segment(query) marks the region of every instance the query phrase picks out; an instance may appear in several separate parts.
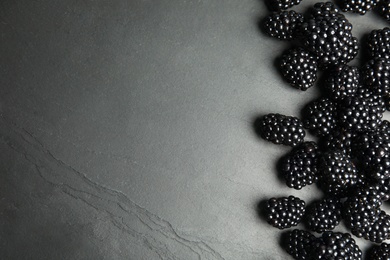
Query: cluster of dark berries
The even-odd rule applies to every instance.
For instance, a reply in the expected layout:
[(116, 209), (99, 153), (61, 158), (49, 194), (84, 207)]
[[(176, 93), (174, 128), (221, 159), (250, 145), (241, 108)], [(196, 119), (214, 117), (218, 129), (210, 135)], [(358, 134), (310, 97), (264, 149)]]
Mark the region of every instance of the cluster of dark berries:
[[(390, 28), (375, 30), (370, 33), (363, 44), (368, 54), (368, 59), (360, 68), (346, 64), (358, 54), (358, 40), (352, 34), (352, 25), (332, 2), (316, 3), (305, 15), (287, 9), (301, 2), (288, 0), (268, 0), (268, 4), (274, 12), (264, 20), (265, 33), (280, 40), (294, 40), (298, 45), (286, 51), (279, 60), (282, 77), (293, 87), (303, 91), (315, 85), (318, 71), (324, 73), (323, 81), (316, 84), (323, 89), (324, 95), (304, 106), (301, 118), (274, 113), (263, 116), (259, 121), (258, 130), (262, 138), (271, 142), (292, 147), (291, 151), (281, 158), (279, 170), (288, 187), (298, 190), (315, 183), (324, 194), (323, 198), (307, 205), (301, 198), (292, 196), (272, 198), (267, 201), (265, 210), (268, 223), (277, 228), (284, 229), (296, 226), (302, 221), (309, 231), (296, 229), (286, 233), (285, 250), (296, 259), (362, 259), (362, 253), (349, 233), (345, 234), (331, 231), (343, 220), (352, 235), (382, 245), (373, 247), (368, 254), (371, 259), (390, 259), (390, 247), (383, 242), (390, 238), (390, 215), (381, 209), (382, 203), (390, 198), (390, 123), (382, 118), (385, 111), (390, 109)], [(390, 3), (383, 0), (340, 0), (339, 5), (341, 10), (364, 14), (375, 7), (380, 9), (380, 13), (389, 20), (390, 14)], [(304, 140), (306, 136), (307, 130), (317, 138), (316, 142)], [(311, 232), (323, 233), (321, 237), (315, 237)]]

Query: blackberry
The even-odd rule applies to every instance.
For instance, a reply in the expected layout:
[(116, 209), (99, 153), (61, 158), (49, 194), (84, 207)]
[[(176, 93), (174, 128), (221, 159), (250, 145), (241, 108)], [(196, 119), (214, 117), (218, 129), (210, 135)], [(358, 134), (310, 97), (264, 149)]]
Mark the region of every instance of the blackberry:
[(284, 245), (287, 252), (295, 259), (300, 260), (304, 260), (311, 259), (310, 254), (311, 256), (311, 245), (315, 242), (316, 238), (316, 237), (309, 232), (303, 230), (295, 229), (286, 233), (287, 237), (285, 245)]
[(282, 57), (280, 66), (281, 68), (282, 75), (287, 82), (291, 85), (296, 88), (304, 91), (313, 86), (317, 78), (317, 63), (314, 56), (310, 53), (306, 51), (302, 48), (296, 48), (288, 50)]
[(363, 234), (363, 238), (364, 238), (372, 242), (379, 243), (380, 243), (389, 238), (390, 232), (390, 216), (388, 215), (383, 211), (381, 211), (379, 215), (377, 220), (371, 225), (366, 225)]
[(326, 198), (315, 202), (309, 206), (306, 210), (306, 216), (308, 228), (313, 231), (320, 233), (325, 231), (334, 229), (340, 222), (342, 217), (341, 212), (342, 204), (338, 198)]
[[(354, 58), (358, 52), (358, 39), (352, 36), (352, 26), (349, 22), (338, 10), (332, 3), (326, 5), (324, 4), (317, 9), (313, 9), (312, 14), (307, 22), (304, 22), (301, 27), (301, 31), (303, 43), (307, 50), (315, 54), (320, 68), (326, 68), (330, 66), (335, 66), (345, 64)], [(322, 15), (317, 14), (322, 9), (334, 10)]]
[(303, 21), (303, 15), (292, 10), (288, 11), (283, 11), (279, 13), (274, 13), (269, 16), (265, 19), (264, 24), (265, 31), (269, 36), (274, 37), (281, 40), (290, 40), (295, 38), (296, 34), (297, 28)]
[(338, 2), (340, 2), (340, 6), (343, 12), (350, 12), (357, 13), (361, 15), (364, 15), (367, 11), (371, 10), (376, 6), (379, 1), (377, 0), (342, 0)]
[(380, 94), (376, 93), (370, 89), (360, 86), (355, 96), (358, 98), (362, 98), (368, 100), (368, 102), (371, 106), (375, 106), (378, 110), (378, 111), (382, 113), (386, 111), (386, 107), (385, 104), (384, 99)]
[(330, 134), (336, 126), (336, 118), (337, 120), (336, 111), (336, 105), (332, 101), (325, 97), (324, 97), (310, 103), (305, 107), (304, 111), (304, 115), (303, 124), (305, 128), (311, 130), (312, 133), (317, 136), (324, 136)]
[(271, 11), (278, 11), (285, 10), (295, 5), (297, 5), (303, 0), (266, 0), (266, 4)]
[(390, 61), (384, 58), (376, 58), (369, 60), (366, 64), (362, 69), (362, 79), (365, 85), (375, 93), (377, 93), (383, 96), (390, 94)]
[(341, 100), (347, 97), (353, 96), (357, 91), (359, 87), (359, 77), (360, 77), (358, 68), (346, 65), (340, 65), (332, 69), (325, 80), (324, 85), (325, 90), (327, 91), (330, 98), (336, 101)]
[(323, 174), (320, 178), (319, 185), (322, 190), (327, 194), (343, 197), (347, 195), (350, 191), (353, 188), (357, 185), (358, 181), (358, 176), (356, 168), (349, 157), (345, 154), (340, 151), (330, 151), (323, 154), (319, 161), (319, 171)]
[(390, 1), (388, 0), (380, 0), (377, 6), (377, 10), (380, 16), (381, 16), (388, 21), (390, 21)]
[(339, 111), (338, 110), (339, 125), (349, 130), (358, 132), (362, 132), (375, 130), (381, 122), (381, 119), (385, 108), (379, 105), (379, 100), (375, 99), (375, 97), (368, 97), (359, 95), (359, 96), (348, 97), (344, 99), (341, 103)]
[(373, 246), (369, 251), (368, 255), (367, 256), (367, 260), (390, 260), (390, 245), (386, 243), (381, 243), (383, 244)]
[(299, 198), (292, 196), (288, 196), (290, 197), (272, 198), (267, 201), (266, 211), (267, 213), (267, 220), (269, 224), (277, 228), (282, 229), (288, 228), (299, 224), (305, 212), (305, 202)]
[(313, 19), (320, 17), (337, 18), (339, 18), (344, 19), (345, 17), (335, 5), (331, 2), (321, 2), (314, 4), (314, 5), (311, 9), (310, 7), (309, 16), (309, 17)]
[(332, 151), (339, 150), (345, 154), (348, 155), (352, 154), (351, 153), (351, 149), (352, 141), (356, 134), (350, 131), (343, 128), (337, 127), (330, 134), (326, 136), (322, 139), (322, 145), (324, 150), (330, 150)]
[(357, 191), (359, 195), (364, 194), (370, 194), (375, 193), (378, 199), (382, 201), (386, 201), (390, 199), (390, 179), (380, 180), (366, 179), (368, 180), (364, 180)]
[(280, 144), (292, 146), (295, 146), (303, 142), (305, 136), (305, 132), (301, 121), (295, 117), (278, 114), (272, 114), (272, 113), (263, 117), (261, 121), (260, 128), (260, 133), (261, 137), (276, 144)]
[(390, 178), (390, 138), (386, 132), (376, 131), (363, 134), (356, 137), (352, 146), (352, 151), (359, 161), (367, 175), (373, 178), (378, 179), (386, 179)]
[(281, 166), (281, 171), (284, 178), (288, 187), (293, 188), (298, 190), (307, 185), (311, 184), (317, 180), (317, 165), (318, 149), (317, 145), (313, 142), (304, 142), (293, 150), (283, 158)]
[(328, 260), (332, 259), (347, 260), (362, 260), (362, 252), (350, 234), (346, 233), (334, 232), (328, 231), (323, 233), (321, 237), (317, 239), (312, 252), (312, 259), (321, 259)]
[(367, 40), (367, 47), (369, 56), (374, 59), (376, 58), (380, 58), (389, 59), (390, 57), (390, 28), (386, 27), (385, 28), (378, 30), (374, 30), (368, 35)]
[(369, 195), (365, 194), (361, 194), (356, 196), (350, 196), (344, 203), (342, 212), (345, 223), (350, 229), (352, 234), (356, 235), (358, 237), (362, 237), (367, 233), (366, 228), (368, 226), (372, 226), (379, 218), (380, 212), (381, 212), (379, 208), (382, 203), (375, 191), (371, 190)]

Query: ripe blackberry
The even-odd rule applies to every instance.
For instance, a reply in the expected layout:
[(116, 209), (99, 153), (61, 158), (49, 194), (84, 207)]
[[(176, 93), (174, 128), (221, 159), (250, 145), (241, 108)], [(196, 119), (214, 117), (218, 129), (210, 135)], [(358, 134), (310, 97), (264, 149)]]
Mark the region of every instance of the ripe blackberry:
[(326, 198), (315, 202), (309, 206), (306, 210), (306, 217), (308, 228), (313, 231), (320, 233), (325, 231), (334, 229), (340, 222), (342, 217), (341, 212), (342, 204), (339, 199), (330, 197), (331, 198)]
[(278, 11), (285, 10), (295, 5), (297, 5), (303, 0), (266, 0), (266, 4), (271, 11)]
[(384, 99), (381, 94), (376, 93), (370, 89), (360, 86), (357, 91), (356, 95), (354, 95), (358, 98), (362, 98), (368, 100), (368, 103), (369, 101), (370, 105), (375, 106), (378, 110), (378, 111), (382, 113), (386, 111), (386, 107), (385, 104)]
[(383, 243), (379, 245), (374, 245), (369, 251), (367, 256), (367, 260), (390, 260), (390, 244), (384, 243)]
[(321, 2), (314, 4), (314, 5), (309, 11), (309, 17), (313, 19), (320, 17), (337, 18), (345, 18), (345, 17), (335, 5), (331, 2)]
[(356, 157), (366, 173), (366, 175), (376, 179), (386, 179), (390, 178), (390, 138), (386, 132), (377, 131), (373, 132), (370, 132), (357, 136), (354, 141), (352, 147), (352, 152)]
[(340, 2), (340, 6), (343, 12), (350, 12), (357, 13), (361, 15), (364, 15), (367, 11), (371, 10), (376, 6), (379, 1), (377, 0), (342, 0), (338, 2)]
[(311, 184), (317, 180), (317, 165), (318, 149), (317, 145), (313, 142), (304, 142), (293, 150), (283, 158), (281, 165), (281, 171), (286, 181), (287, 186), (298, 190), (307, 185)]
[(369, 194), (376, 194), (377, 198), (381, 201), (386, 201), (390, 199), (390, 179), (381, 180), (365, 179), (367, 180), (363, 180), (362, 184), (358, 187), (357, 193), (359, 196), (363, 195), (367, 196)]
[(369, 56), (373, 59), (378, 58), (390, 59), (390, 28), (386, 27), (385, 28), (378, 30), (374, 30), (368, 35), (367, 40), (367, 47)]
[(352, 97), (347, 97), (341, 102), (341, 106), (338, 112), (339, 122), (340, 126), (352, 131), (360, 132), (371, 131), (378, 127), (381, 122), (381, 119), (385, 108), (377, 104), (380, 102), (374, 97), (370, 97), (354, 96)]
[(316, 237), (309, 232), (303, 230), (295, 229), (291, 231), (287, 231), (286, 235), (287, 235), (285, 243), (285, 248), (288, 253), (295, 259), (300, 260), (304, 260), (311, 259), (311, 245), (315, 242), (316, 238)]
[(296, 34), (297, 28), (303, 21), (303, 15), (292, 10), (288, 11), (283, 11), (279, 13), (274, 13), (269, 16), (265, 19), (264, 24), (265, 31), (269, 36), (274, 37), (281, 40), (290, 40), (295, 38)]
[(372, 226), (379, 218), (380, 212), (381, 212), (379, 208), (383, 202), (378, 198), (378, 194), (374, 191), (370, 190), (370, 194), (359, 194), (355, 196), (351, 196), (344, 202), (343, 207), (342, 213), (345, 223), (350, 229), (352, 234), (356, 235), (358, 237), (362, 237), (367, 233), (366, 226)]
[(317, 63), (314, 56), (310, 53), (306, 51), (302, 48), (296, 48), (288, 50), (282, 57), (280, 66), (281, 68), (282, 75), (287, 82), (291, 85), (296, 88), (304, 91), (313, 86), (317, 78)]
[(271, 114), (273, 113), (267, 115), (262, 118), (259, 130), (261, 137), (276, 144), (280, 144), (292, 146), (295, 146), (303, 142), (305, 135), (302, 123), (299, 119), (295, 117), (278, 114)]
[(305, 107), (304, 111), (304, 115), (303, 124), (305, 128), (311, 130), (312, 133), (317, 136), (324, 136), (330, 134), (336, 126), (336, 118), (337, 120), (336, 111), (336, 104), (328, 98), (324, 97), (310, 103)]
[(328, 260), (332, 259), (347, 260), (362, 260), (362, 252), (358, 246), (355, 241), (349, 233), (344, 233), (327, 231), (323, 233), (321, 237), (317, 239), (312, 252), (312, 259), (318, 259)]
[(299, 198), (292, 196), (288, 196), (290, 197), (272, 198), (267, 201), (266, 211), (267, 213), (267, 219), (268, 223), (277, 228), (282, 229), (288, 228), (299, 224), (305, 212), (305, 202)]
[(390, 21), (390, 1), (388, 0), (382, 0), (381, 2), (380, 0), (377, 6), (377, 10), (380, 16), (381, 16), (388, 21)]
[(324, 150), (329, 150), (333, 151), (338, 150), (342, 152), (347, 155), (351, 155), (351, 149), (352, 141), (356, 134), (351, 131), (347, 130), (343, 128), (337, 127), (330, 134), (326, 136), (322, 139), (322, 145)]
[(325, 90), (327, 91), (330, 98), (336, 101), (341, 100), (347, 97), (353, 96), (357, 91), (359, 87), (359, 77), (360, 77), (358, 68), (346, 65), (340, 65), (332, 69), (325, 80), (324, 85)]
[(376, 58), (369, 60), (366, 64), (362, 69), (362, 79), (365, 85), (375, 93), (377, 93), (383, 96), (390, 94), (390, 61), (384, 58)]
[(379, 215), (377, 220), (371, 225), (366, 225), (363, 234), (363, 238), (364, 238), (371, 241), (371, 242), (380, 243), (389, 238), (390, 232), (390, 216), (385, 213), (387, 212), (381, 211)]
[(319, 161), (319, 170), (322, 174), (320, 178), (319, 185), (322, 190), (327, 194), (332, 196), (336, 196), (345, 197), (350, 191), (353, 188), (357, 185), (358, 181), (358, 176), (356, 168), (349, 157), (345, 154), (340, 151), (330, 151), (323, 154)]
[(314, 53), (317, 58), (318, 64), (320, 68), (326, 68), (330, 66), (336, 66), (345, 64), (354, 58), (358, 52), (358, 39), (352, 36), (352, 26), (349, 22), (338, 10), (333, 4), (328, 4), (327, 9), (335, 9), (324, 15), (317, 15), (315, 8), (310, 19), (302, 24), (301, 29), (303, 44), (310, 52)]

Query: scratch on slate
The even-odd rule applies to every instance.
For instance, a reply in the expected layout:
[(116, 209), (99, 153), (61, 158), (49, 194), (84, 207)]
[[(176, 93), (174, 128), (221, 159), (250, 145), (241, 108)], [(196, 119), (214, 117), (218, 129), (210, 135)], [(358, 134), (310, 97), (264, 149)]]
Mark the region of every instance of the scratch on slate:
[[(24, 158), (34, 165), (39, 175), (47, 182), (58, 187), (66, 194), (85, 203), (96, 210), (105, 213), (109, 215), (113, 224), (118, 228), (125, 231), (130, 235), (142, 241), (162, 259), (164, 255), (171, 259), (177, 258), (167, 249), (167, 240), (181, 246), (186, 248), (196, 255), (198, 259), (215, 259), (224, 260), (224, 257), (205, 242), (201, 240), (191, 240), (178, 233), (170, 222), (149, 211), (145, 208), (132, 201), (129, 197), (120, 191), (115, 190), (93, 181), (84, 174), (62, 160), (58, 158), (37, 139), (32, 133), (8, 120), (1, 116), (2, 123), (0, 127), (0, 133), (2, 141), (11, 148), (24, 156)], [(142, 225), (148, 229), (151, 234), (140, 233), (131, 228), (131, 220), (128, 219), (131, 215), (136, 217)], [(63, 170), (66, 174), (59, 174)], [(45, 168), (48, 173), (43, 173)]]

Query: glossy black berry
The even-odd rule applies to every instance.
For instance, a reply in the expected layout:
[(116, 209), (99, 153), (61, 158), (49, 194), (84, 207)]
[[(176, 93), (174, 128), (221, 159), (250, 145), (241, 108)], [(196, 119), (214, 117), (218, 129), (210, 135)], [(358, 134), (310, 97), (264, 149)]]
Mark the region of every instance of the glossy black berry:
[(276, 114), (271, 113), (263, 117), (261, 121), (260, 127), (260, 131), (261, 137), (268, 141), (272, 142), (276, 144), (281, 144), (291, 146), (295, 146), (303, 142), (305, 134), (301, 120), (295, 117)]
[(384, 241), (389, 238), (390, 234), (390, 216), (383, 211), (381, 211), (378, 217), (378, 218), (373, 224), (365, 226), (363, 234), (363, 238), (372, 242), (379, 243), (383, 242)]
[(342, 216), (341, 214), (342, 204), (338, 198), (333, 197), (329, 197), (313, 203), (308, 206), (306, 210), (306, 216), (307, 224), (308, 228), (312, 231), (318, 232), (320, 233), (328, 230), (332, 230), (340, 223)]
[(305, 142), (295, 148), (282, 159), (281, 164), (281, 171), (284, 178), (288, 187), (296, 189), (300, 189), (305, 186), (316, 182), (317, 178), (317, 169), (318, 149), (317, 145), (313, 142)]
[(390, 94), (390, 61), (384, 58), (376, 58), (368, 61), (362, 69), (362, 79), (366, 87), (373, 91), (375, 93), (377, 93), (383, 96)]
[(364, 15), (367, 11), (371, 10), (376, 6), (379, 1), (377, 0), (340, 0), (340, 6), (343, 12), (350, 12), (357, 13), (361, 15)]
[(329, 260), (333, 259), (342, 260), (358, 260), (362, 259), (362, 252), (350, 234), (337, 232), (326, 231), (322, 235), (322, 237), (318, 238), (315, 243), (312, 252), (312, 259), (318, 259)]
[(287, 236), (284, 246), (285, 246), (285, 250), (295, 259), (300, 260), (306, 260), (311, 259), (311, 254), (312, 246), (314, 243), (316, 239), (316, 237), (309, 232), (303, 230), (295, 229), (291, 231), (287, 231), (286, 238)]
[(283, 11), (279, 13), (274, 13), (267, 17), (264, 22), (264, 27), (265, 31), (269, 36), (274, 37), (281, 40), (290, 40), (296, 37), (296, 33), (298, 26), (302, 25), (303, 19), (303, 15), (292, 10), (288, 11)]
[(341, 100), (347, 97), (353, 96), (358, 90), (360, 83), (359, 81), (360, 75), (358, 68), (346, 65), (341, 65), (335, 67), (329, 71), (326, 78), (324, 82), (324, 87), (328, 94), (330, 98), (336, 101)]
[(355, 196), (350, 196), (344, 203), (342, 212), (345, 223), (350, 229), (352, 234), (358, 237), (362, 237), (368, 234), (366, 228), (373, 225), (378, 220), (381, 211), (379, 207), (383, 204), (379, 198), (378, 199), (378, 194), (371, 190), (369, 194), (359, 194)]
[(374, 30), (368, 35), (366, 43), (367, 48), (369, 56), (371, 59), (380, 58), (389, 59), (390, 57), (390, 28), (386, 27), (385, 28), (378, 30)]
[(339, 18), (344, 19), (345, 17), (335, 5), (331, 2), (317, 2), (309, 11), (309, 16), (311, 19), (320, 18), (318, 17), (327, 18)]
[(337, 108), (335, 103), (326, 97), (323, 97), (310, 103), (304, 108), (304, 113), (303, 124), (305, 128), (310, 130), (314, 135), (319, 136), (324, 136), (330, 134), (336, 126), (337, 120)]
[(381, 2), (380, 0), (377, 6), (377, 10), (380, 16), (381, 16), (386, 20), (390, 22), (390, 0), (382, 0)]
[(266, 3), (268, 7), (271, 11), (278, 11), (285, 10), (295, 5), (297, 5), (303, 0), (266, 0)]
[[(325, 15), (318, 15), (315, 8), (311, 16), (308, 21), (303, 23), (301, 27), (302, 41), (307, 50), (313, 53), (317, 58), (319, 67), (324, 68), (345, 64), (354, 58), (358, 52), (358, 39), (352, 36), (352, 26), (349, 22), (338, 10), (333, 4), (329, 4), (325, 9), (334, 10), (337, 11), (330, 11)], [(321, 7), (317, 9), (324, 9), (324, 7)]]
[(296, 88), (304, 91), (313, 86), (317, 78), (317, 63), (315, 57), (310, 53), (302, 48), (296, 48), (288, 50), (282, 57), (280, 64), (282, 75), (285, 80), (291, 85)]
[(357, 170), (354, 164), (351, 160), (350, 157), (340, 151), (330, 151), (323, 154), (319, 161), (319, 172), (322, 172), (318, 183), (321, 189), (327, 194), (331, 196), (337, 196), (344, 197), (349, 194), (349, 192), (355, 188), (358, 182), (358, 175)]
[(338, 114), (339, 121), (340, 126), (351, 131), (357, 132), (361, 132), (370, 131), (374, 130), (380, 125), (384, 110), (384, 106), (377, 104), (381, 102), (374, 97), (353, 96), (343, 99)]
[(266, 211), (268, 223), (276, 228), (283, 229), (298, 225), (300, 222), (305, 212), (305, 202), (299, 198), (292, 196), (288, 196), (290, 197), (272, 198), (267, 201)]
[(367, 260), (390, 260), (390, 245), (386, 243), (383, 243), (379, 245), (375, 245), (371, 247), (367, 255)]
[(343, 128), (337, 127), (329, 134), (320, 140), (322, 140), (321, 146), (322, 145), (324, 151), (333, 151), (338, 150), (347, 155), (351, 155), (351, 147), (353, 139), (356, 135), (357, 134), (349, 130)]
[(352, 147), (352, 152), (356, 157), (364, 170), (367, 176), (376, 179), (386, 179), (390, 178), (390, 138), (386, 132), (382, 131), (374, 131), (361, 134), (355, 138)]

